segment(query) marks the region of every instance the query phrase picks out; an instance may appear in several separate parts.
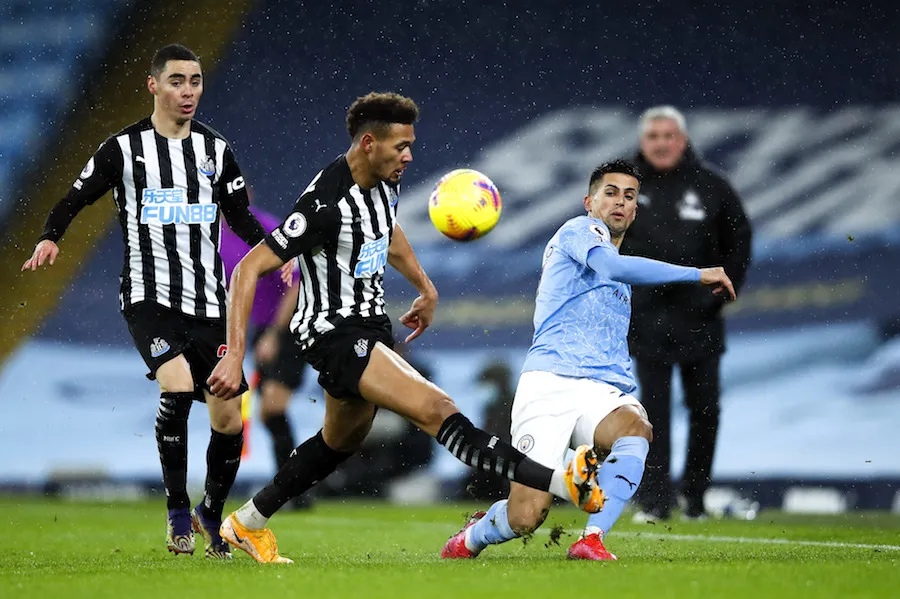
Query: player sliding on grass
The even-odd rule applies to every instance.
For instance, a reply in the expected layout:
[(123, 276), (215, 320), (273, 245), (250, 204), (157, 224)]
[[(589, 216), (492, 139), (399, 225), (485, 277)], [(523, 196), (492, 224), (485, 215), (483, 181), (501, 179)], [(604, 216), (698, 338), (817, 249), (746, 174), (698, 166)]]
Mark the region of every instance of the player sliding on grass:
[[(535, 335), (524, 364), (512, 410), (512, 444), (544, 467), (559, 468), (569, 448), (588, 443), (609, 454), (596, 476), (605, 501), (602, 510), (591, 515), (581, 538), (569, 548), (569, 559), (615, 560), (602, 543), (640, 483), (653, 431), (641, 404), (632, 395), (635, 385), (627, 343), (631, 309), (631, 284), (698, 283), (714, 287), (713, 294), (725, 293), (734, 300), (734, 287), (722, 268), (690, 268), (638, 257), (619, 256), (618, 251), (626, 231), (635, 218), (640, 181), (638, 168), (620, 159), (594, 169), (583, 205), (589, 214), (569, 220), (557, 231), (545, 249), (534, 317)], [(512, 482), (509, 498), (496, 503), (486, 512), (477, 512), (462, 530), (448, 540), (440, 555), (445, 558), (474, 558), (490, 544), (499, 544), (535, 530), (546, 519), (553, 497), (548, 493)]]
[(395, 94), (371, 94), (356, 100), (346, 114), (351, 147), (318, 174), (302, 194), (285, 222), (243, 258), (233, 272), (228, 300), (228, 351), (207, 380), (214, 394), (226, 400), (239, 390), (247, 324), (258, 278), (299, 256), (302, 283), (298, 306), (290, 326), (304, 358), (319, 372), (319, 383), (325, 390), (326, 415), (322, 431), (296, 448), (270, 484), (222, 523), (221, 534), (226, 540), (261, 562), (290, 562), (279, 555), (267, 521), (283, 505), (329, 475), (361, 445), (370, 429), (377, 405), (401, 415), (432, 436), (465, 464), (572, 501), (590, 513), (600, 508), (601, 498), (594, 476), (598, 460), (589, 446), (580, 448), (565, 469), (540, 465), (500, 439), (474, 426), (443, 391), (425, 379), (392, 350), (391, 324), (385, 310), (383, 276), (387, 263), (397, 269), (420, 293), (400, 322), (414, 330), (405, 341), (415, 339), (431, 324), (438, 297), (396, 219), (399, 182), (410, 161), (418, 108), (411, 99)]

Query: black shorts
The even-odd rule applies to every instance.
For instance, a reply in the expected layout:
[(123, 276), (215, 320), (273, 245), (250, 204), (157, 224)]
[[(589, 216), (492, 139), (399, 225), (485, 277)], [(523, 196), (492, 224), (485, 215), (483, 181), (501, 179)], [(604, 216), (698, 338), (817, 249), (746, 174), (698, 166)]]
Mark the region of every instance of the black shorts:
[[(152, 381), (160, 366), (183, 353), (190, 367), (196, 390), (209, 390), (207, 380), (216, 365), (227, 349), (225, 321), (195, 318), (152, 302), (144, 301), (129, 307), (123, 313), (136, 347), (150, 371), (147, 376)], [(248, 389), (246, 381), (242, 376), (241, 386), (238, 391), (238, 396)]]
[(359, 391), (359, 381), (370, 359), (370, 352), (378, 341), (392, 349), (394, 345), (391, 324), (388, 316), (367, 317), (350, 317), (340, 322), (335, 329), (317, 338), (313, 345), (302, 353), (304, 359), (319, 372), (318, 383), (333, 397), (342, 399), (361, 398)]
[[(302, 384), (307, 366), (295, 337), (288, 329), (279, 333), (278, 352), (272, 361), (264, 363), (256, 362), (256, 368), (259, 375), (259, 384), (260, 388), (267, 380), (275, 381), (293, 390), (298, 389)], [(266, 329), (262, 329), (256, 333), (254, 340), (254, 347)]]

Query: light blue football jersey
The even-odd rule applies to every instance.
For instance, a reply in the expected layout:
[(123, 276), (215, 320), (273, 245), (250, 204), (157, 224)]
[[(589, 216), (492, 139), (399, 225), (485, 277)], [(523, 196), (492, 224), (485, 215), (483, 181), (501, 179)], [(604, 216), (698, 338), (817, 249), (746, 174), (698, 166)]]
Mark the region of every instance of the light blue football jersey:
[(538, 289), (534, 318), (535, 334), (522, 371), (543, 371), (571, 377), (596, 379), (615, 386), (626, 393), (633, 393), (636, 387), (627, 341), (631, 311), (631, 286), (602, 276), (587, 266), (588, 253), (594, 248), (600, 247), (618, 256), (618, 250), (611, 242), (608, 228), (601, 220), (580, 215), (564, 223), (549, 242), (543, 256), (542, 274)]

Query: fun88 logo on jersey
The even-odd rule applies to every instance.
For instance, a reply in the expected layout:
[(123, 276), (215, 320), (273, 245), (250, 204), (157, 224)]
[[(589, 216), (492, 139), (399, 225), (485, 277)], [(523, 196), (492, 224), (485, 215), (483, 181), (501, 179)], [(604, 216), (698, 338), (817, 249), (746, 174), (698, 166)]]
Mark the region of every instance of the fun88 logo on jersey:
[(216, 220), (218, 206), (214, 204), (187, 204), (185, 190), (180, 188), (147, 188), (143, 190), (140, 222), (144, 224), (156, 224), (160, 225), (175, 224), (207, 224), (212, 223)]
[(358, 255), (358, 260), (354, 272), (354, 278), (363, 278), (370, 277), (384, 268), (387, 263), (387, 258), (389, 246), (389, 240), (387, 235), (380, 238), (363, 244)]

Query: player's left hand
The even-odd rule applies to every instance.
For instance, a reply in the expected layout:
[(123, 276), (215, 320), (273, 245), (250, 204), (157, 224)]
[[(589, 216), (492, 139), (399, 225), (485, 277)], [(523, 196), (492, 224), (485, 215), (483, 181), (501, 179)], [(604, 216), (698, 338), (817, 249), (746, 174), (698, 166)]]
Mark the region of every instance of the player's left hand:
[(227, 353), (218, 363), (207, 380), (211, 393), (217, 397), (224, 399), (228, 399), (234, 396), (239, 388), (242, 380), (242, 360), (235, 355)]
[(293, 282), (293, 273), (295, 266), (295, 259), (291, 259), (283, 265), (280, 269), (281, 278), (284, 283), (289, 287), (291, 287)]
[(419, 336), (429, 327), (433, 320), (434, 311), (437, 303), (437, 294), (422, 294), (414, 300), (410, 310), (398, 319), (401, 323), (409, 328), (415, 330), (406, 337), (405, 342), (408, 343)]

